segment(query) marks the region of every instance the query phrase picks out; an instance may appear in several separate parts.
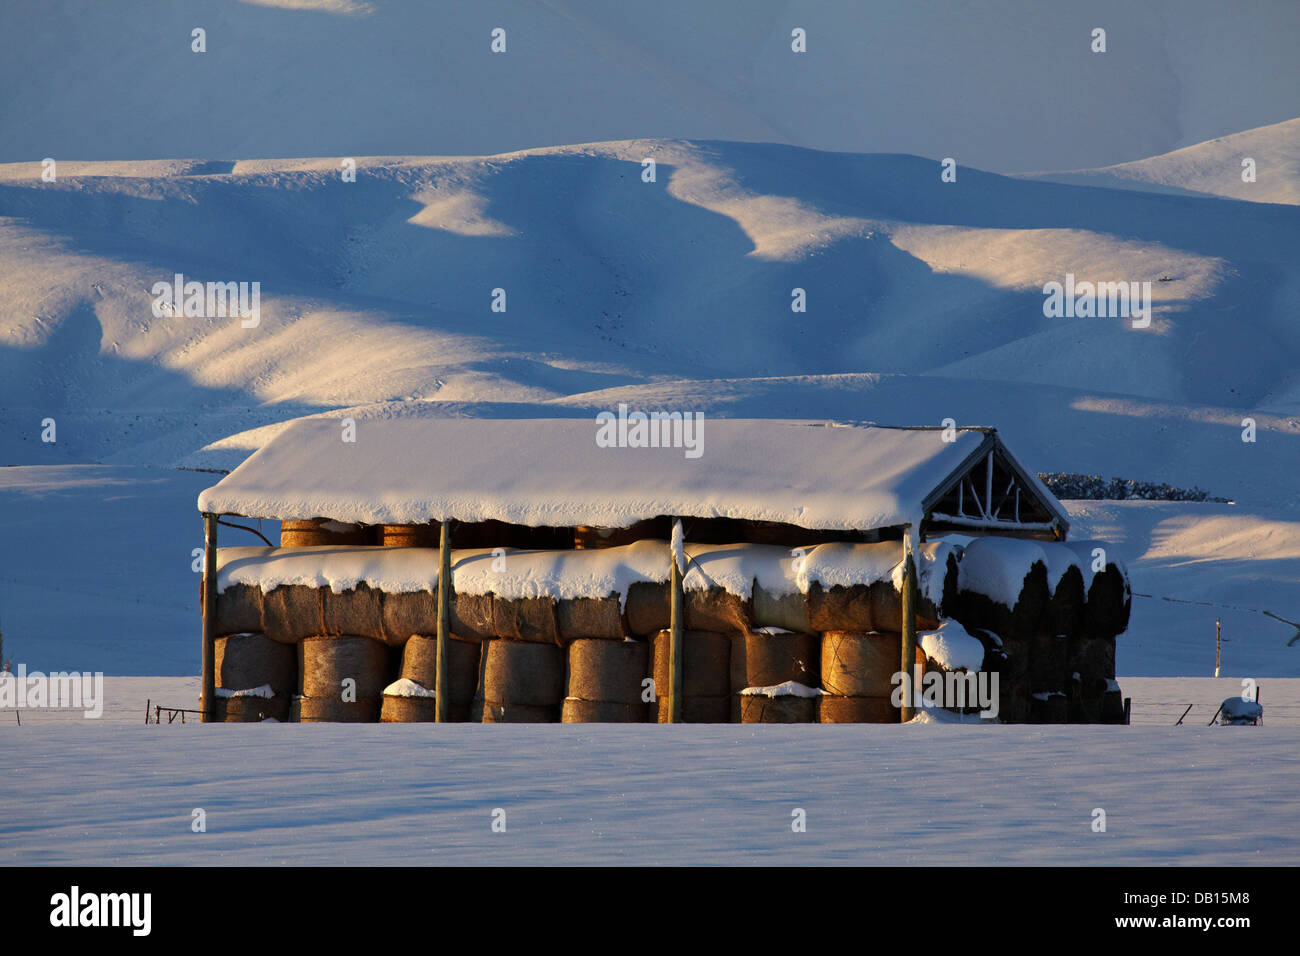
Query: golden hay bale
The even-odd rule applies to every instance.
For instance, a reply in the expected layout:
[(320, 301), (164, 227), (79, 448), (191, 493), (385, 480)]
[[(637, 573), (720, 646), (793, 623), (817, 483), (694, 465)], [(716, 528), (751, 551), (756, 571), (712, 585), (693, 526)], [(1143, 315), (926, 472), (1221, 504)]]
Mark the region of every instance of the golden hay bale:
[[(683, 603), (684, 625), (687, 629), (725, 633), (744, 633), (752, 624), (752, 610), (747, 601), (719, 586), (707, 589), (694, 589), (685, 591)], [(669, 623), (666, 619), (663, 627), (668, 627)]]
[(579, 639), (568, 646), (568, 673), (566, 695), (568, 699), (617, 703), (644, 708), (643, 693), (643, 682), (651, 675), (648, 643), (635, 641), (612, 641), (600, 639)]
[[(447, 692), (450, 705), (469, 704), (476, 692), (482, 646), (478, 643), (453, 639), (448, 641), (448, 683)], [(436, 686), (437, 646), (436, 636), (412, 635), (404, 645), (400, 676), (432, 690)]]
[(501, 703), (476, 699), (470, 716), (484, 723), (506, 723), (559, 722), (559, 706), (536, 706), (513, 703)]
[(438, 548), (440, 544), (441, 529), (439, 524), (426, 523), (424, 524), (382, 525), (379, 533), (379, 543), (385, 547), (409, 547)]
[[(698, 697), (717, 697), (726, 701), (730, 693), (731, 637), (725, 633), (686, 630), (682, 636), (683, 699)], [(651, 647), (651, 671), (655, 684), (656, 696), (662, 699), (667, 695), (670, 685), (670, 651), (671, 633), (666, 629), (656, 634)]]
[(562, 705), (561, 723), (580, 723), (595, 722), (606, 723), (647, 722), (648, 705), (641, 702), (631, 703), (603, 700), (590, 700), (574, 698), (566, 698)]
[(825, 590), (819, 582), (812, 582), (807, 593), (808, 619), (812, 630), (821, 632), (832, 631), (852, 631), (869, 632), (875, 629), (871, 615), (870, 588), (864, 584), (847, 587), (837, 585)]
[[(463, 639), (481, 641), (490, 640), (497, 636), (494, 606), (494, 598), (492, 594), (476, 595), (454, 593), (450, 610), (452, 632)], [(436, 591), (433, 595), (434, 619), (436, 623)], [(436, 625), (431, 629), (425, 629), (424, 634), (436, 629)]]
[(436, 722), (436, 698), (432, 696), (400, 696), (386, 694), (382, 696), (380, 722)]
[(791, 631), (803, 633), (815, 631), (810, 622), (807, 598), (801, 593), (777, 594), (766, 590), (755, 581), (751, 604), (753, 617), (756, 627), (779, 627)]
[(890, 697), (895, 686), (891, 678), (901, 670), (901, 639), (899, 635), (874, 632), (828, 631), (822, 637), (821, 662), (821, 686), (829, 693), (838, 696), (873, 698)]
[(322, 588), (324, 626), (323, 635), (354, 635), (384, 640), (382, 592), (371, 588), (364, 582), (359, 582), (355, 588), (337, 593), (329, 588)]
[(325, 634), (323, 589), (301, 585), (281, 585), (263, 595), (263, 632), (271, 639), (287, 643), (297, 643), (309, 637)]
[(220, 636), (263, 631), (262, 606), (263, 600), (260, 585), (233, 584), (217, 594), (214, 634)]
[(740, 695), (741, 723), (810, 723), (817, 721), (817, 697), (784, 696), (768, 697), (760, 695)]
[(548, 597), (526, 598), (505, 598), (493, 595), (492, 605), (492, 633), (499, 637), (531, 642), (559, 644), (559, 634), (556, 624), (554, 599)]
[[(304, 697), (322, 700), (341, 700), (350, 689), (358, 700), (373, 699), (376, 704), (376, 720), (378, 715), (378, 700), (388, 683), (389, 655), (387, 646), (382, 642), (369, 637), (346, 635), (342, 636), (318, 636), (305, 639), (300, 646), (301, 690)], [(355, 684), (344, 687), (344, 680), (351, 680)]]
[(616, 593), (602, 598), (580, 597), (557, 600), (555, 604), (555, 618), (560, 640), (565, 643), (579, 639), (601, 638), (620, 641), (625, 635), (620, 596)]
[[(681, 708), (681, 723), (732, 723), (730, 694), (726, 696), (683, 696)], [(661, 696), (650, 705), (650, 722), (668, 723), (670, 714), (669, 699), (665, 696)]]
[(410, 635), (437, 633), (437, 594), (431, 591), (412, 591), (408, 592), (380, 592), (383, 635), (386, 642), (392, 646), (402, 645)]
[(897, 724), (901, 719), (900, 712), (888, 698), (852, 696), (824, 695), (816, 699), (819, 723), (874, 723)]
[(214, 719), (219, 722), (259, 722), (270, 719), (282, 722), (289, 721), (290, 701), (289, 695), (276, 695), (269, 698), (253, 696), (224, 697), (219, 696), (214, 700), (213, 711)]
[(732, 691), (738, 692), (748, 687), (765, 687), (793, 681), (812, 687), (820, 686), (820, 658), (822, 638), (818, 635), (809, 633), (766, 633), (755, 631), (748, 631), (735, 637), (732, 642), (731, 675)]
[[(869, 613), (874, 630), (901, 633), (902, 627), (902, 592), (895, 589), (891, 580), (874, 582), (868, 589)], [(940, 623), (939, 611), (928, 598), (918, 592), (916, 606), (916, 627), (918, 631), (936, 629)]]
[(372, 529), (364, 525), (337, 522), (321, 518), (304, 520), (289, 520), (281, 522), (280, 547), (351, 546), (370, 545), (376, 543)]
[(260, 633), (248, 633), (217, 638), (214, 643), (215, 667), (215, 686), (222, 689), (245, 690), (269, 685), (275, 694), (286, 695), (292, 693), (297, 685), (297, 654), (294, 646), (274, 641)]
[(381, 702), (379, 698), (361, 698), (354, 702), (346, 702), (336, 697), (315, 698), (306, 696), (300, 696), (295, 698), (291, 705), (290, 719), (303, 722), (378, 722), (381, 709)]
[(494, 705), (517, 705), (534, 708), (552, 708), (557, 712), (564, 695), (564, 680), (565, 666), (564, 653), (558, 645), (527, 642), (503, 639), (495, 639), (484, 643), (476, 695), (479, 699)]
[(632, 634), (643, 637), (649, 637), (669, 626), (670, 610), (669, 583), (633, 582), (628, 589), (625, 604), (625, 617), (627, 628)]

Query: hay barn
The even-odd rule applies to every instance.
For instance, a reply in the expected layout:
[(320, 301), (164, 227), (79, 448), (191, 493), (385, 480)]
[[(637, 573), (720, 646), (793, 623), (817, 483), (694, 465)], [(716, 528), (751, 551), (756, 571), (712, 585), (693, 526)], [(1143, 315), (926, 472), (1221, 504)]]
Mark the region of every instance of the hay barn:
[[(1068, 518), (1048, 490), (1017, 462), (992, 428), (899, 428), (796, 421), (709, 420), (683, 449), (681, 420), (648, 421), (632, 415), (619, 422), (616, 442), (596, 440), (601, 423), (584, 420), (402, 419), (358, 422), (352, 435), (334, 419), (296, 421), (198, 499), (207, 535), (202, 590), (204, 720), (419, 721), (900, 722), (922, 703), (899, 690), (894, 676), (907, 670), (928, 686), (975, 687), (975, 675), (996, 675), (998, 718), (1010, 722), (1121, 722), (1124, 714), (1114, 673), (1115, 637), (1126, 629), (1131, 595), (1124, 566), (1100, 542), (1067, 542)], [(218, 531), (242, 518), (278, 520), (280, 541), (252, 547), (249, 532), (230, 530), (241, 546), (218, 547)], [(971, 713), (981, 705), (949, 696), (938, 705)]]

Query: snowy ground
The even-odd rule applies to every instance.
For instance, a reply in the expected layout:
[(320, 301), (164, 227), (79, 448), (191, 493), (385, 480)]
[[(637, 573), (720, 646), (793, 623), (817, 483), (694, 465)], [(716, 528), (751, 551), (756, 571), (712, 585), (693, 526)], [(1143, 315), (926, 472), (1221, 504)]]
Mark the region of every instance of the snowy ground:
[[(1283, 727), (1016, 727), (819, 725), (815, 726), (339, 725), (0, 726), (6, 771), (0, 778), (0, 863), (86, 864), (755, 864), (1300, 864), (1300, 807), (1293, 798), (1298, 774), (1294, 730)], [(206, 810), (207, 833), (191, 832), (193, 809)], [(1096, 807), (1106, 810), (1106, 833), (1090, 829)], [(806, 811), (806, 833), (791, 831), (794, 809)], [(490, 829), (496, 808), (505, 810), (506, 833)]]

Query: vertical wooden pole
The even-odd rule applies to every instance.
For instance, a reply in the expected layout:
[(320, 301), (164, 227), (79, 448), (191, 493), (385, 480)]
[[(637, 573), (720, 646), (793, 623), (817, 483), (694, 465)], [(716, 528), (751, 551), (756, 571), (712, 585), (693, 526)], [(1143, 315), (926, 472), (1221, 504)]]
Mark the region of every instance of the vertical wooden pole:
[(444, 722), (448, 720), (447, 680), (448, 664), (448, 642), (450, 638), (450, 617), (452, 594), (450, 522), (444, 519), (441, 523), (440, 544), (440, 567), (438, 581), (435, 694), (435, 722)]
[(901, 600), (902, 633), (901, 648), (901, 671), (907, 676), (903, 682), (904, 698), (899, 721), (906, 723), (914, 717), (915, 682), (916, 636), (916, 570), (911, 546), (910, 527), (904, 531), (904, 565)]
[(669, 702), (669, 723), (681, 723), (683, 671), (683, 663), (684, 589), (682, 569), (678, 562), (677, 545), (682, 542), (681, 522), (676, 520), (673, 531), (673, 545), (670, 549), (670, 675)]
[(217, 514), (205, 513), (205, 567), (203, 579), (203, 591), (201, 689), (200, 706), (202, 723), (213, 720), (212, 710), (215, 704), (215, 642), (217, 591)]
[(1214, 675), (1217, 679), (1220, 675), (1221, 637), (1221, 620), (1216, 620), (1216, 659)]

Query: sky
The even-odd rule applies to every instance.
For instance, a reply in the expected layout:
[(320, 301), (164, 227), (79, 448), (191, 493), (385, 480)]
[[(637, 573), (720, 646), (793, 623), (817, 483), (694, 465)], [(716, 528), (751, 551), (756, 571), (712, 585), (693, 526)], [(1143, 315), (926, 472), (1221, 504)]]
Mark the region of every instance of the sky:
[[(0, 7), (0, 161), (190, 158), (235, 159), (313, 156), (485, 154), (532, 147), (633, 138), (719, 139), (776, 142), (832, 151), (915, 153), (1000, 172), (1077, 169), (1128, 161), (1300, 115), (1300, 4), (1289, 0), (1171, 0), (1077, 3), (1049, 0), (833, 2), (762, 0), (660, 0), (654, 3), (613, 3), (608, 0), (484, 0), (474, 3), (386, 0), (6, 0)], [(505, 53), (492, 53), (492, 30), (505, 29)], [(1106, 30), (1106, 52), (1092, 52), (1095, 28)], [(805, 30), (806, 52), (791, 50), (794, 29)], [(192, 50), (194, 28), (204, 29), (204, 52)]]

